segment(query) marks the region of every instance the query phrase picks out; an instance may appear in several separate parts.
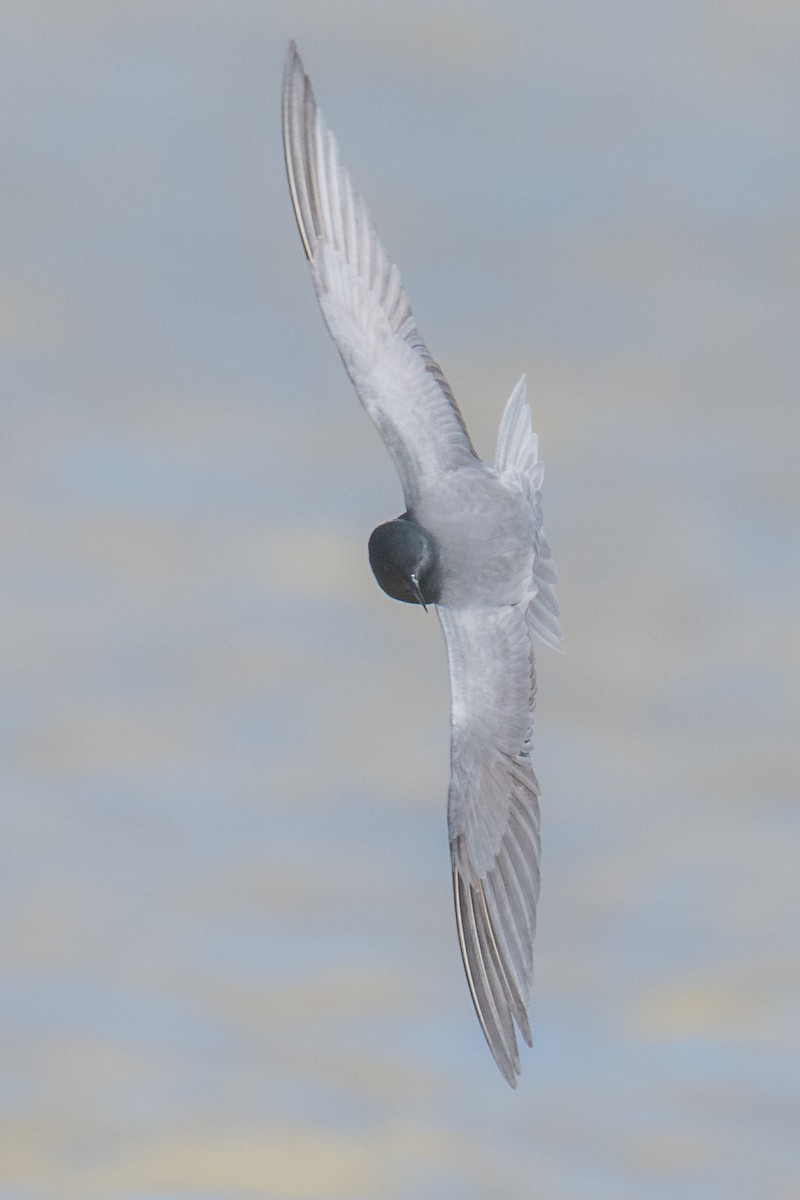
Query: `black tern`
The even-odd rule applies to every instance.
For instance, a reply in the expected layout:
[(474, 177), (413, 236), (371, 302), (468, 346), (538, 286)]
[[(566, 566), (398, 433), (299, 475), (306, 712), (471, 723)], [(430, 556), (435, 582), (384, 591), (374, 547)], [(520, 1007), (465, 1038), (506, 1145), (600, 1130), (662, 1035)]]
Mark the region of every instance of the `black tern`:
[(336, 141), (324, 122), (296, 47), (291, 42), (286, 59), (283, 93), (283, 132), (287, 174), (294, 211), (322, 314), (361, 402), (378, 429), (400, 474), (407, 511), (375, 529), (369, 540), (369, 562), (380, 588), (394, 599), (436, 608), (446, 641), (451, 684), (451, 775), (448, 798), (448, 823), (458, 938), (471, 996), (486, 1040), (505, 1080), (515, 1087), (520, 1064), (514, 1021), (528, 1045), (532, 1044), (528, 1015), (539, 882), (540, 829), (539, 786), (531, 763), (533, 713), (536, 689), (533, 635), (561, 650), (554, 562), (542, 526), (541, 491), (543, 472), (522, 377), (512, 392), (501, 420), (494, 469), (478, 458), (449, 385), (418, 331), (397, 267), (386, 255), (367, 210), (341, 164)]

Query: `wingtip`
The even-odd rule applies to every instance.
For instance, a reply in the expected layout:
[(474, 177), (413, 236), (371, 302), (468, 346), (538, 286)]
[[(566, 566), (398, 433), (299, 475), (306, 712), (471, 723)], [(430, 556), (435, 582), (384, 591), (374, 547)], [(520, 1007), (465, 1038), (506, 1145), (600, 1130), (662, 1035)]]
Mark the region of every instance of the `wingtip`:
[(316, 110), (314, 95), (295, 42), (290, 40), (287, 50), (284, 68), (282, 104), (282, 117), (284, 156), (288, 183), (300, 235), (307, 258), (311, 259), (312, 249), (309, 234), (310, 212), (304, 212), (301, 197), (303, 190), (303, 143)]
[[(453, 878), (456, 921), (462, 960), (474, 1008), (487, 1044), (501, 1074), (512, 1089), (516, 1089), (521, 1066), (511, 1013), (494, 993), (488, 972), (491, 966), (485, 959), (475, 911), (470, 902), (471, 889), (454, 863)], [(522, 1023), (517, 1020), (526, 1044), (531, 1045), (526, 1017)], [(502, 962), (498, 959), (499, 970), (503, 971)], [(496, 1007), (500, 1001), (502, 1008)]]
[(291, 40), (288, 45), (284, 63), (283, 89), (284, 103), (284, 112), (285, 110), (293, 87), (297, 78), (303, 81), (306, 77), (306, 72), (295, 41)]

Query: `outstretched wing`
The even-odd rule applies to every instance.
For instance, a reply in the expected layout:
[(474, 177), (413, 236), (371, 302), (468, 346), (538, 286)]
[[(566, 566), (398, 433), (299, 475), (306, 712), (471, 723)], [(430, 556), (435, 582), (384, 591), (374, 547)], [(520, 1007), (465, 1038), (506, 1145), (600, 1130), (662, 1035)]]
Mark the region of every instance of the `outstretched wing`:
[(448, 802), (448, 819), (458, 935), (466, 974), (479, 1021), (498, 1066), (513, 1087), (520, 1068), (514, 1021), (530, 1046), (531, 1038), (527, 1009), (533, 971), (532, 952), (539, 887), (539, 789), (530, 758), (535, 685), (533, 654), (524, 604), (488, 609), (437, 608), (447, 643), (452, 695), (451, 781)]
[(423, 487), (444, 472), (467, 462), (476, 456), (450, 388), (419, 333), (397, 269), (384, 252), (366, 208), (340, 163), (336, 141), (325, 125), (293, 42), (286, 58), (283, 98), (283, 125), (286, 165), (292, 202), (323, 316), (361, 401), (382, 435), (400, 474), (407, 506), (411, 508)]
[(524, 374), (514, 389), (504, 411), (499, 430), (495, 465), (505, 485), (525, 496), (534, 514), (533, 596), (528, 607), (528, 620), (533, 631), (546, 643), (559, 652), (563, 652), (562, 634), (559, 619), (559, 607), (555, 590), (557, 574), (549, 544), (543, 529), (541, 490), (545, 468), (538, 457), (538, 438), (532, 427), (531, 411), (526, 399), (526, 383)]

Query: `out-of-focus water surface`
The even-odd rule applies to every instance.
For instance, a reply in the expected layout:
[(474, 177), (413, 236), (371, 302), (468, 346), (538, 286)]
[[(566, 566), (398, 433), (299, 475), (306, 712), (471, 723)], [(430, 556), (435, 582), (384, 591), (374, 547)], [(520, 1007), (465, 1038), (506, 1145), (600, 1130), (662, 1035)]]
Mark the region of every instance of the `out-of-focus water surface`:
[[(661, 5), (555, 0), (313, 4), (17, 0), (4, 6), (0, 44), (2, 435), (2, 770), (0, 1180), (1, 1200), (192, 1198), (502, 1200), (795, 1200), (800, 1194), (800, 1065), (798, 484), (800, 8), (783, 0), (671, 0)], [(504, 400), (525, 369), (547, 465), (547, 525), (559, 565), (567, 657), (541, 650), (536, 763), (543, 789), (544, 860), (532, 1050), (512, 1094), (485, 1049), (460, 968), (452, 918), (444, 807), (448, 768), (448, 684), (438, 622), (380, 595), (365, 565), (368, 532), (403, 506), (390, 461), (358, 405), (318, 316), (286, 192), (278, 125), (281, 60), (295, 36), (348, 163), (403, 274), (424, 333), (453, 383), (478, 446), (489, 455)]]

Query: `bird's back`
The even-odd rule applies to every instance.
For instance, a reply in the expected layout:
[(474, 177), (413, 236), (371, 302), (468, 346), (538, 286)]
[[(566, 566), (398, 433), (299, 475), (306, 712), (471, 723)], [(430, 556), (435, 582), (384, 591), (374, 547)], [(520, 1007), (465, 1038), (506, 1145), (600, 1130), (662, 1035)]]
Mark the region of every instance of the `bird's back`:
[(438, 544), (441, 563), (442, 587), (440, 603), (450, 607), (495, 606), (523, 602), (529, 596), (534, 548), (533, 514), (524, 497), (504, 484), (495, 471), (477, 458), (472, 465), (445, 473), (434, 488), (422, 494), (412, 514), (434, 537)]

